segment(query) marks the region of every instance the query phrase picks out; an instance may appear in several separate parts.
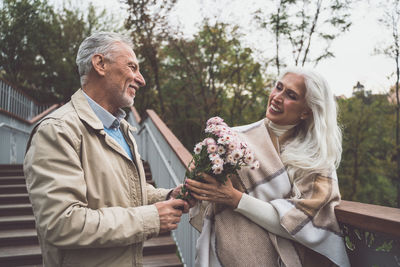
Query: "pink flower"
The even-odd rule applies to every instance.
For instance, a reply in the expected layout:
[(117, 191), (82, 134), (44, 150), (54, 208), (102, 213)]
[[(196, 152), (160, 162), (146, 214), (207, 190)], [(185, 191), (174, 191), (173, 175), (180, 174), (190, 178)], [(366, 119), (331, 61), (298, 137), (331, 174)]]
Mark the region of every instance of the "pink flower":
[(205, 144), (209, 146), (210, 145), (215, 145), (216, 143), (216, 141), (212, 138), (208, 137), (210, 138), (207, 138), (204, 140)]
[(236, 149), (237, 147), (236, 143), (232, 142), (233, 143), (229, 143), (228, 148), (228, 149), (232, 151)]
[(214, 131), (215, 125), (212, 124), (212, 125), (207, 126), (205, 130), (206, 133), (212, 133)]
[(219, 139), (218, 137), (217, 143), (220, 144), (225, 144), (226, 141), (224, 137), (220, 137)]
[(209, 153), (209, 157), (210, 161), (212, 161), (217, 157), (219, 157), (219, 155), (215, 153), (211, 153), (210, 155)]
[(207, 149), (208, 153), (215, 153), (217, 150), (217, 145), (211, 144), (212, 145), (208, 145)]
[(215, 117), (210, 118), (207, 122), (207, 125), (214, 124), (218, 124), (216, 125), (223, 123), (223, 119), (217, 116)]

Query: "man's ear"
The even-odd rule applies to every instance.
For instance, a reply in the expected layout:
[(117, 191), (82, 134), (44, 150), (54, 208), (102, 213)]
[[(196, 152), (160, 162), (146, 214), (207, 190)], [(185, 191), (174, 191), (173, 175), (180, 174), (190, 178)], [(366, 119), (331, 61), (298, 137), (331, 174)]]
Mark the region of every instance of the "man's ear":
[(105, 59), (103, 55), (99, 54), (96, 54), (92, 56), (92, 65), (94, 70), (97, 74), (101, 76), (105, 76)]

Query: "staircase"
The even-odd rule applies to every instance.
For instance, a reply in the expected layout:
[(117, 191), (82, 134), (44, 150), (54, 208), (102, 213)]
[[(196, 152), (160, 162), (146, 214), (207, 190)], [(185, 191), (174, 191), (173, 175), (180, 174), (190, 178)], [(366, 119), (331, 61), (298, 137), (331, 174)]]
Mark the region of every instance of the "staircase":
[[(25, 184), (22, 167), (21, 165), (0, 165), (0, 266), (38, 266), (42, 265), (42, 257), (35, 227), (34, 217)], [(176, 252), (177, 250), (176, 245), (170, 234), (166, 233), (152, 239), (148, 240), (144, 243), (143, 256), (144, 266), (148, 267), (163, 266), (167, 267), (183, 266)], [(145, 165), (146, 176), (151, 183), (150, 167)]]

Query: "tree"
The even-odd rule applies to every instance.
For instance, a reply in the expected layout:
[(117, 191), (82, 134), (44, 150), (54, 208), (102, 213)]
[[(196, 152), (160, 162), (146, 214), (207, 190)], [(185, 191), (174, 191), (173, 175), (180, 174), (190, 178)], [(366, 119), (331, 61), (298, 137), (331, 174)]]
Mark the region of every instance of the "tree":
[(45, 1), (33, 0), (23, 0), (19, 1), (3, 0), (3, 7), (0, 11), (0, 35), (1, 39), (0, 46), (0, 65), (3, 69), (2, 76), (13, 84), (41, 102), (52, 102), (67, 101), (76, 89), (80, 86), (75, 59), (79, 46), (83, 39), (93, 31), (98, 30), (116, 29), (114, 20), (106, 16), (105, 11), (98, 13), (93, 6), (89, 5), (86, 16), (81, 10), (70, 5), (65, 5), (57, 11)]
[(340, 113), (339, 115), (340, 121), (343, 127), (343, 148), (342, 159), (338, 174), (343, 199), (389, 206), (396, 206), (395, 198), (396, 190), (392, 185), (395, 178), (392, 170), (396, 167), (394, 162), (395, 152), (392, 148), (394, 138), (392, 130), (394, 119), (393, 109), (389, 103), (386, 95), (372, 95), (370, 91), (366, 91), (363, 85), (358, 82), (353, 91), (353, 97), (338, 101)]
[(168, 106), (165, 115), (165, 119), (177, 135), (189, 149), (200, 139), (206, 120), (211, 117), (217, 115), (225, 119), (229, 125), (236, 125), (250, 122), (262, 118), (265, 111), (267, 96), (264, 89), (267, 84), (261, 70), (261, 66), (252, 59), (252, 50), (241, 45), (235, 27), (231, 28), (226, 24), (219, 22), (212, 24), (205, 20), (199, 33), (194, 36), (193, 41), (180, 38), (171, 38), (168, 46), (164, 48), (163, 52), (165, 59), (163, 63), (163, 73), (166, 73), (164, 89), (167, 94), (166, 102)]
[(395, 108), (396, 112), (396, 121), (395, 125), (396, 139), (396, 163), (397, 185), (397, 204), (400, 209), (400, 102), (399, 91), (400, 69), (399, 56), (400, 58), (400, 41), (399, 37), (400, 17), (400, 0), (392, 0), (390, 1), (386, 1), (382, 3), (385, 8), (384, 14), (379, 21), (387, 28), (391, 31), (392, 39), (385, 48), (381, 49), (376, 49), (378, 52), (386, 55), (394, 60), (394, 66), (396, 78), (395, 86), (396, 100)]
[(297, 1), (291, 0), (280, 0), (274, 12), (268, 13), (269, 8), (260, 9), (255, 13), (255, 17), (258, 22), (261, 29), (267, 29), (273, 33), (276, 47), (275, 63), (278, 75), (282, 66), (286, 65), (287, 61), (283, 60), (280, 56), (282, 50), (287, 50), (291, 49), (292, 55), (291, 65), (304, 66), (308, 63), (312, 63), (316, 65), (322, 60), (334, 56), (333, 52), (329, 50), (332, 42), (341, 34), (347, 31), (351, 26), (349, 10), (350, 6), (350, 0), (318, 0), (314, 1), (306, 0)]
[(168, 15), (175, 4), (177, 0), (164, 0), (160, 1), (152, 0), (127, 0), (123, 2), (128, 5), (129, 14), (124, 27), (130, 32), (135, 46), (135, 50), (141, 62), (142, 70), (143, 75), (147, 83), (147, 91), (143, 93), (138, 99), (139, 109), (142, 112), (152, 104), (145, 100), (158, 98), (158, 105), (154, 108), (164, 114), (165, 110), (164, 95), (160, 78), (160, 65), (161, 59), (159, 54), (164, 40), (169, 36)]

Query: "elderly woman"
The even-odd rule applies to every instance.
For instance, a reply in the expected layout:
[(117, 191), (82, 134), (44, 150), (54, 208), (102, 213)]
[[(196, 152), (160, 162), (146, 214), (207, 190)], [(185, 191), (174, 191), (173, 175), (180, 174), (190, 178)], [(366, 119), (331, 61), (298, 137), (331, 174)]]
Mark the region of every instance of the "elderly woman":
[(334, 211), (334, 207), (340, 200), (336, 171), (341, 157), (341, 132), (337, 122), (336, 104), (332, 93), (325, 79), (315, 72), (302, 69), (288, 69), (282, 75), (271, 92), (264, 120), (248, 125), (234, 128), (253, 150), (260, 163), (259, 170), (242, 169), (224, 184), (219, 184), (213, 177), (203, 174), (204, 183), (188, 179), (186, 184), (195, 198), (202, 201), (191, 210), (191, 224), (202, 233), (197, 241), (197, 255), (196, 262), (198, 266), (335, 266), (350, 266)]

